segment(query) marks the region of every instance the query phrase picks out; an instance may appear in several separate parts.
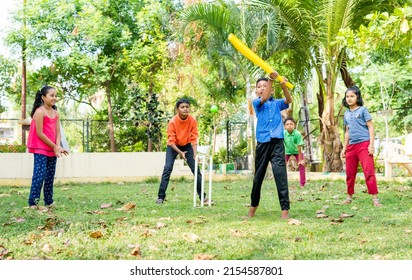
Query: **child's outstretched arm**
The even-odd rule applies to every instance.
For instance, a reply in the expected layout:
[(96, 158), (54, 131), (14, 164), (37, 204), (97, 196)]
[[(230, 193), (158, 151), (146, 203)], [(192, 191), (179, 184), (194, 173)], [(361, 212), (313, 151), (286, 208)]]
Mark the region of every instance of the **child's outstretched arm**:
[(346, 124), (345, 129), (344, 139), (343, 148), (341, 152), (341, 157), (344, 158), (346, 157), (346, 149), (348, 145), (349, 141), (349, 136), (348, 127)]
[(292, 97), (286, 84), (288, 80), (285, 78), (284, 77), (284, 82), (281, 82), (281, 86), (285, 96), (285, 103), (290, 104), (292, 103)]
[(374, 127), (372, 121), (373, 120), (370, 120), (366, 122), (367, 128), (368, 126), (370, 142), (368, 149), (369, 155), (373, 155), (374, 153)]
[(64, 155), (68, 155), (69, 153), (69, 151), (61, 147), (60, 142), (61, 144), (61, 131), (60, 127), (61, 127), (60, 123), (60, 119), (59, 118), (56, 124), (56, 144), (58, 147), (58, 152), (55, 154), (59, 157), (62, 153)]
[(298, 145), (298, 164), (305, 166), (303, 165), (305, 165), (303, 157), (302, 148), (302, 146), (300, 145)]
[(169, 145), (172, 149), (176, 151), (182, 158), (182, 159), (186, 161), (186, 153), (187, 153), (186, 151), (182, 151), (178, 148), (176, 144), (173, 143)]
[[(284, 76), (283, 78), (283, 82), (281, 82), (281, 86), (285, 96), (285, 103), (289, 104), (293, 102), (292, 97), (286, 84), (288, 81)], [(271, 89), (274, 78), (275, 80), (279, 75), (275, 70), (274, 72), (270, 74), (270, 76), (268, 86), (270, 82), (270, 89)]]

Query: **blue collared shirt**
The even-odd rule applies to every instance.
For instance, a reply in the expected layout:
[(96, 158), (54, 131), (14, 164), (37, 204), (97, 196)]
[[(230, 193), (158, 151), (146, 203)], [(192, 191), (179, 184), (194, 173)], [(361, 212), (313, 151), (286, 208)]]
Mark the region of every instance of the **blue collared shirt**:
[(366, 123), (372, 119), (372, 118), (366, 107), (360, 106), (352, 111), (349, 109), (345, 112), (344, 117), (344, 122), (345, 126), (348, 126), (349, 136), (349, 144), (353, 144), (360, 143), (365, 141), (370, 140), (369, 134), (369, 130)]
[(284, 138), (284, 130), (282, 120), (281, 111), (289, 108), (289, 104), (285, 103), (285, 99), (274, 99), (271, 96), (262, 106), (260, 103), (261, 98), (259, 97), (253, 100), (253, 104), (257, 119), (256, 133), (256, 137), (257, 141), (262, 143), (269, 142), (271, 138)]

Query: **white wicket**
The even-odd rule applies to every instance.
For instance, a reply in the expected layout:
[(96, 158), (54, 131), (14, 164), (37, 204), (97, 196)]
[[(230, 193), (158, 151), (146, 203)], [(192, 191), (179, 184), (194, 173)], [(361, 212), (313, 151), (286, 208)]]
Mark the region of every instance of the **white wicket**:
[(209, 208), (211, 206), (212, 192), (212, 184), (213, 162), (213, 156), (209, 154), (209, 150), (210, 146), (198, 146), (195, 160), (194, 181), (193, 205), (193, 207), (196, 207), (197, 193), (198, 164), (200, 158), (202, 161), (202, 173), (201, 192), (200, 207), (204, 207), (204, 189), (205, 173), (205, 169), (206, 157), (209, 155), (209, 183), (208, 200), (208, 204)]

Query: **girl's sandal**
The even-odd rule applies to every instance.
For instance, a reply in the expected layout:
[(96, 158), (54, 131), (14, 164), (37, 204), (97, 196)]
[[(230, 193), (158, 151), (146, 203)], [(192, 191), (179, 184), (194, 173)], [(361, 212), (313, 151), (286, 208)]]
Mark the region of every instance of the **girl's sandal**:
[(343, 200), (341, 204), (348, 204), (352, 203), (352, 199), (350, 198), (345, 199), (344, 202)]
[(379, 199), (377, 198), (376, 198), (372, 199), (372, 200), (375, 207), (381, 207), (382, 205), (379, 201)]

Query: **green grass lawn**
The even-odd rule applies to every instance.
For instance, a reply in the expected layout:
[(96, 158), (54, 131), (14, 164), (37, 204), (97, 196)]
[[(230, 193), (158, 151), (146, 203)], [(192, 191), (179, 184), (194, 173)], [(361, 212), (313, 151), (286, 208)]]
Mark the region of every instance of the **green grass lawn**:
[[(297, 181), (289, 181), (291, 203), (290, 220), (282, 220), (274, 180), (266, 180), (263, 185), (261, 203), (254, 218), (246, 219), (252, 182), (252, 178), (246, 176), (244, 180), (213, 182), (213, 198), (215, 205), (211, 207), (193, 208), (193, 186), (191, 180), (173, 180), (169, 185), (167, 199), (163, 205), (155, 204), (158, 188), (158, 178), (138, 183), (56, 184), (54, 195), (56, 206), (50, 210), (42, 207), (38, 210), (28, 209), (27, 202), (29, 188), (15, 187), (0, 187), (0, 259), (28, 260), (33, 259), (76, 260), (191, 260), (195, 259), (238, 260), (365, 260), (371, 259), (394, 260), (412, 260), (412, 182), (400, 183), (379, 182), (380, 199), (384, 207), (375, 208), (363, 182), (357, 184), (353, 203), (349, 205), (339, 204), (346, 197), (344, 181), (310, 181), (302, 191)], [(324, 212), (325, 218), (317, 217)], [(350, 217), (341, 218), (342, 213)]]

